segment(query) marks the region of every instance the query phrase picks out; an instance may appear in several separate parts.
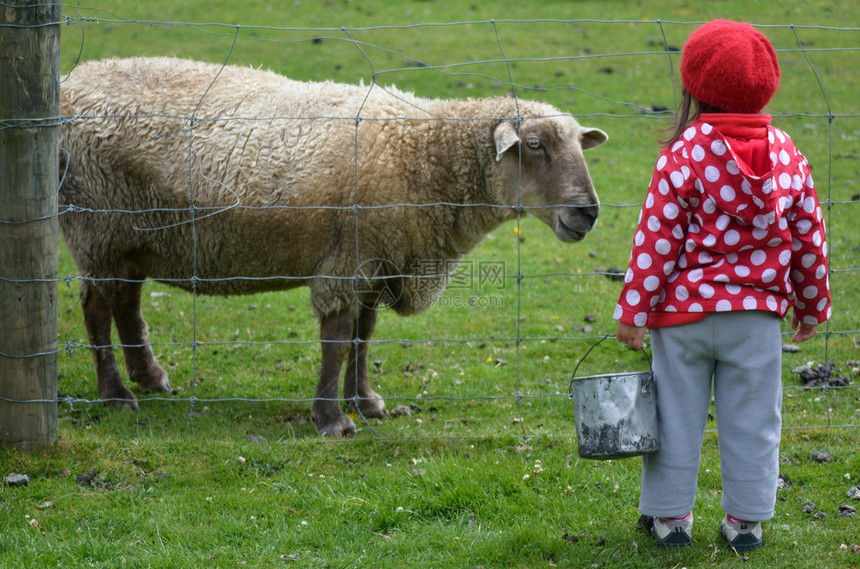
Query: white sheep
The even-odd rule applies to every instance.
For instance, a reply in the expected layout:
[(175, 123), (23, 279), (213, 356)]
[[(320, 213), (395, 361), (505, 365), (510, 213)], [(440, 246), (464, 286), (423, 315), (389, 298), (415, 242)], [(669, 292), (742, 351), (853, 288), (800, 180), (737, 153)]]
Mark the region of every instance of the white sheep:
[(429, 100), (388, 87), (293, 81), (272, 72), (169, 58), (134, 58), (89, 62), (76, 67), (62, 83), (62, 114), (70, 120), (61, 129), (62, 146), (68, 153), (68, 173), (60, 190), (62, 234), (83, 278), (80, 298), (94, 356), (100, 400), (117, 407), (137, 408), (135, 397), (124, 385), (110, 346), (111, 318), (115, 322), (123, 348), (129, 377), (145, 392), (170, 390), (167, 374), (155, 361), (140, 308), (142, 282), (150, 278), (203, 294), (229, 295), (310, 286), (312, 306), (321, 323), (322, 361), (311, 413), (318, 433), (329, 436), (353, 435), (356, 426), (340, 407), (337, 382), (348, 353), (342, 398), (353, 401), (365, 417), (384, 416), (384, 400), (368, 384), (366, 366), (368, 347), (381, 301), (403, 315), (420, 312), (446, 284), (447, 272), (490, 231), (519, 213), (531, 213), (547, 224), (561, 241), (580, 241), (594, 225), (600, 207), (581, 151), (607, 141), (604, 131), (580, 127), (574, 118), (547, 104), (504, 97), (475, 100)]

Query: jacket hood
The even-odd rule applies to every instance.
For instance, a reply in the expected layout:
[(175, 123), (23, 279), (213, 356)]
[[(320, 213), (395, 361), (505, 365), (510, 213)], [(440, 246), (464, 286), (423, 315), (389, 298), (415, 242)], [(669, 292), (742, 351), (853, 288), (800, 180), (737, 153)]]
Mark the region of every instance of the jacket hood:
[(783, 203), (793, 185), (801, 183), (800, 178), (790, 173), (797, 171), (797, 157), (790, 154), (784, 144), (788, 138), (786, 134), (772, 126), (767, 126), (767, 143), (770, 169), (759, 175), (755, 174), (751, 166), (741, 159), (732, 147), (732, 142), (708, 123), (702, 122), (690, 127), (674, 145), (673, 151), (679, 152), (686, 158), (692, 171), (696, 189), (702, 194), (703, 206), (706, 212), (719, 211), (726, 213), (742, 223), (764, 230), (779, 218), (783, 208)]

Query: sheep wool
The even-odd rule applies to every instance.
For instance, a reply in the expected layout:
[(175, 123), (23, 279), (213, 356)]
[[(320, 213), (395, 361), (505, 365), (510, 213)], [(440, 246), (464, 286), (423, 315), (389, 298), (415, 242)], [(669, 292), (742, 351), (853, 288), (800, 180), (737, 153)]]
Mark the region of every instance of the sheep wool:
[[(352, 421), (339, 409), (337, 383), (346, 349), (357, 349), (359, 359), (366, 356), (366, 343), (358, 349), (348, 340), (372, 335), (377, 307), (384, 302), (403, 315), (422, 311), (446, 285), (447, 272), (490, 231), (522, 210), (544, 221), (561, 241), (579, 241), (594, 225), (600, 206), (581, 151), (606, 141), (603, 131), (581, 127), (570, 115), (544, 103), (506, 98), (432, 100), (384, 86), (295, 81), (269, 71), (170, 58), (134, 58), (87, 62), (75, 68), (61, 85), (62, 114), (69, 119), (60, 131), (67, 172), (60, 193), (62, 235), (83, 276), (82, 305), (95, 355), (100, 397), (119, 406), (135, 407), (134, 396), (123, 384), (109, 348), (111, 315), (125, 346), (128, 374), (144, 390), (169, 390), (167, 375), (154, 360), (140, 308), (140, 280), (151, 278), (203, 294), (230, 295), (308, 286), (323, 340), (345, 338), (344, 347), (324, 342), (319, 384), (314, 402), (312, 415), (320, 434), (338, 436), (354, 433)], [(344, 395), (360, 397), (360, 410), (370, 416), (384, 415), (384, 404), (359, 370)]]

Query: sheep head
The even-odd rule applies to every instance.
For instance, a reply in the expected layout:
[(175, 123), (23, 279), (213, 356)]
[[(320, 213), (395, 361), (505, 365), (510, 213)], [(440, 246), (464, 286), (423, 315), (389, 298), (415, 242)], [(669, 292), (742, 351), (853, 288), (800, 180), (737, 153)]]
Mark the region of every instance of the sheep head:
[(510, 120), (502, 121), (495, 129), (496, 160), (505, 170), (505, 197), (512, 206), (520, 205), (552, 228), (559, 240), (566, 242), (581, 241), (594, 226), (599, 212), (599, 202), (583, 156), (583, 151), (604, 143), (609, 137), (599, 129), (582, 127), (568, 114), (548, 117), (523, 119), (520, 123)]

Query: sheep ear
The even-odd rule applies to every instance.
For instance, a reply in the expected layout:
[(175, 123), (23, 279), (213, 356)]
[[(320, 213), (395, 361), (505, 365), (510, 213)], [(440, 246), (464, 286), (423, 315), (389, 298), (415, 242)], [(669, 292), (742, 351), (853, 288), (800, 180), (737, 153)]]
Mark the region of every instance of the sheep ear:
[(514, 145), (518, 143), (520, 139), (512, 123), (506, 121), (499, 124), (496, 128), (494, 133), (494, 137), (497, 153), (496, 160), (500, 161), (503, 154)]
[(602, 130), (594, 128), (590, 128), (588, 129), (583, 129), (580, 138), (581, 146), (583, 150), (591, 149), (604, 143), (608, 140), (608, 135)]

